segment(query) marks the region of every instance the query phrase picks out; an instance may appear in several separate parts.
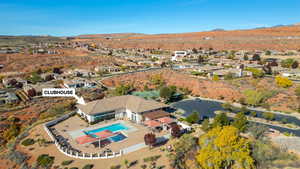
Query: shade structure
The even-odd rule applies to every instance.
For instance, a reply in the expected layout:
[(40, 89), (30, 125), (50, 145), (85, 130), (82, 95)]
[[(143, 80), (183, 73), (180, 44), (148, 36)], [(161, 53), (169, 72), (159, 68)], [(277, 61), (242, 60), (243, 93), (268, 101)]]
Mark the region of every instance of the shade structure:
[(98, 140), (98, 139), (88, 135), (84, 135), (86, 136), (83, 136), (76, 138), (76, 142), (79, 144), (84, 144), (94, 142)]
[(154, 120), (148, 120), (143, 123), (149, 127), (153, 127), (152, 128), (156, 127), (161, 126), (161, 123), (158, 122)]
[(90, 143), (97, 141), (100, 139), (102, 140), (113, 136), (116, 135), (116, 134), (108, 130), (105, 130), (103, 131), (89, 135), (86, 135), (76, 138), (76, 142), (79, 144), (83, 144)]
[(109, 130), (106, 130), (102, 131), (94, 134), (97, 136), (102, 139), (108, 138), (113, 136), (117, 134), (115, 133), (114, 133)]
[(142, 114), (146, 119), (153, 120), (164, 117), (170, 116), (170, 115), (169, 113), (162, 110), (159, 110), (155, 111), (149, 112)]
[(168, 117), (163, 117), (156, 120), (164, 124), (169, 124), (174, 122), (174, 120), (172, 118)]

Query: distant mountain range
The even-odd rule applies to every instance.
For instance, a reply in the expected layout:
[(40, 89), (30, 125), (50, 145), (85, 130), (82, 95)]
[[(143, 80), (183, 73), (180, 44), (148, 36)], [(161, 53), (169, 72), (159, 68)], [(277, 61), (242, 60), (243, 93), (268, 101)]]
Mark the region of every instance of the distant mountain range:
[(76, 36), (75, 40), (81, 41), (98, 40), (109, 47), (118, 48), (161, 48), (173, 50), (177, 50), (189, 48), (211, 48), (223, 50), (224, 49), (232, 49), (236, 50), (240, 49), (251, 50), (266, 50), (270, 49), (279, 50), (300, 49), (300, 27), (296, 24), (292, 25), (277, 25), (270, 27), (266, 27), (238, 30), (226, 30), (219, 28), (209, 31), (198, 32), (182, 33), (160, 34), (138, 34), (134, 33), (116, 34), (107, 34), (85, 35)]

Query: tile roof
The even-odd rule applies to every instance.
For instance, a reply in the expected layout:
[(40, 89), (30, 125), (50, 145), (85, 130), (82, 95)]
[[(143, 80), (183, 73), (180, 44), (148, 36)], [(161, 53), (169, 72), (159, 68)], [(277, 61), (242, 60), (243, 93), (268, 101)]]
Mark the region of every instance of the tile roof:
[(170, 114), (162, 110), (157, 110), (159, 111), (155, 111), (144, 113), (143, 116), (150, 119), (158, 119), (164, 117), (168, 117)]
[(88, 103), (84, 105), (77, 105), (77, 109), (78, 108), (85, 113), (91, 115), (96, 114), (113, 111), (117, 110), (128, 109), (132, 111), (132, 112), (139, 113), (156, 109), (167, 107), (167, 105), (162, 103), (157, 102), (152, 100), (146, 100), (137, 96), (129, 95), (125, 95), (123, 96), (119, 96), (97, 100)]

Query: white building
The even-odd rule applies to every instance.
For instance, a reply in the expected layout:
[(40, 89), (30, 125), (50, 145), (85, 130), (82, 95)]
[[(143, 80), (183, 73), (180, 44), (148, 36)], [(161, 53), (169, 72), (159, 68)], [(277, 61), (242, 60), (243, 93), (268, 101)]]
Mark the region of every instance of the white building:
[(174, 56), (172, 56), (171, 61), (178, 61), (183, 60), (181, 59), (187, 55), (187, 52), (185, 51), (175, 51), (174, 54)]
[(151, 100), (146, 100), (142, 98), (136, 96), (128, 95), (123, 96), (119, 96), (97, 100), (81, 105), (77, 105), (78, 110), (77, 113), (84, 118), (89, 122), (98, 122), (104, 120), (118, 118), (116, 119), (124, 118), (128, 119), (137, 123), (140, 123), (146, 120), (158, 118), (170, 115), (166, 112), (162, 111), (163, 108), (168, 107), (167, 105)]

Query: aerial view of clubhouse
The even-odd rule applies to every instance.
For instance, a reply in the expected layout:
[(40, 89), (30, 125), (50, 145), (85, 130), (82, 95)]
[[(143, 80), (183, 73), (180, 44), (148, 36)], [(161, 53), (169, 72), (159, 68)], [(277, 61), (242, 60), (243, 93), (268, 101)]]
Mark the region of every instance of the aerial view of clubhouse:
[(77, 104), (77, 111), (45, 124), (45, 128), (48, 133), (55, 143), (58, 149), (63, 153), (69, 156), (77, 158), (86, 159), (111, 158), (135, 151), (145, 147), (144, 136), (149, 133), (154, 133), (157, 139), (156, 140), (157, 144), (167, 141), (170, 136), (170, 133), (172, 125), (176, 124), (176, 120), (170, 117), (170, 113), (164, 111), (168, 106), (168, 105), (152, 100), (146, 100), (137, 96), (129, 95), (124, 95), (92, 101), (85, 104)]

